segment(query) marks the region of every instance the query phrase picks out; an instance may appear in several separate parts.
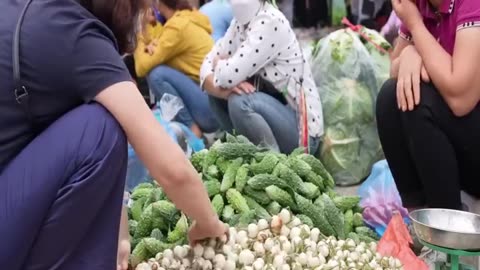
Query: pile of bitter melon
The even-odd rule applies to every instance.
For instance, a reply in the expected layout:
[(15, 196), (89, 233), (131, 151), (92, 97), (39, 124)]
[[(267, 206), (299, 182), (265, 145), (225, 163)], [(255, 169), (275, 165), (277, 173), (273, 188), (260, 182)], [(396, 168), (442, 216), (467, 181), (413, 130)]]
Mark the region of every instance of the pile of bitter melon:
[[(212, 201), (212, 206), (223, 221), (234, 227), (241, 228), (256, 220), (263, 219), (270, 220), (271, 216), (278, 214), (282, 208), (288, 208), (305, 224), (318, 228), (324, 236), (334, 236), (340, 239), (350, 238), (368, 242), (374, 241), (377, 235), (363, 224), (362, 210), (358, 205), (360, 198), (356, 196), (339, 196), (333, 190), (335, 182), (319, 160), (299, 149), (288, 156), (257, 147), (244, 137), (227, 135), (225, 142), (218, 141), (209, 149), (194, 154), (191, 159), (192, 164), (201, 175), (208, 193)], [(130, 210), (130, 228), (134, 246), (141, 241), (152, 256), (162, 250), (185, 242), (188, 228), (188, 221), (165, 196), (161, 189), (150, 184), (141, 184), (131, 195), (132, 202)]]
[(222, 220), (233, 226), (247, 224), (256, 219), (267, 218), (278, 213), (282, 207), (288, 208), (305, 223), (317, 227), (325, 236), (334, 236), (344, 239), (349, 233), (352, 238), (358, 237), (354, 233), (368, 242), (376, 234), (363, 226), (362, 210), (358, 205), (360, 200), (359, 196), (340, 196), (333, 191), (334, 185), (334, 180), (319, 160), (313, 156), (305, 153), (304, 149), (298, 149), (288, 156), (283, 154), (264, 150), (254, 145), (242, 136), (227, 135), (225, 142), (217, 142), (208, 150), (204, 150), (193, 155), (191, 160), (193, 165), (202, 176), (207, 190), (212, 200), (212, 204)]

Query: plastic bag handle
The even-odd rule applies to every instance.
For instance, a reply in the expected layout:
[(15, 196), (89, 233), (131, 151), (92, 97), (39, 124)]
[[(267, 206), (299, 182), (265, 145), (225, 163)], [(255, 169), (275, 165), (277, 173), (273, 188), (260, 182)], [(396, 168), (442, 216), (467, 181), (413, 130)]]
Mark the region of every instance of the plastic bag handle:
[(390, 52), (386, 50), (374, 41), (367, 35), (365, 34), (361, 31), (363, 27), (362, 25), (355, 25), (350, 22), (345, 16), (342, 20), (342, 23), (350, 29), (355, 32), (359, 34), (359, 35), (370, 43), (378, 50), (382, 53), (387, 54)]

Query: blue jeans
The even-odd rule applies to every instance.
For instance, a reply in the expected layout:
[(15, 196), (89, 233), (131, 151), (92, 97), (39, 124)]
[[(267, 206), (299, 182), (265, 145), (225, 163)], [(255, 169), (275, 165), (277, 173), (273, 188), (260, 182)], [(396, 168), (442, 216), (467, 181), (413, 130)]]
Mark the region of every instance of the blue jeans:
[(210, 108), (208, 101), (208, 95), (204, 92), (202, 90), (197, 83), (183, 73), (165, 65), (161, 65), (152, 70), (147, 77), (148, 84), (155, 96), (159, 99), (166, 93), (173, 95), (182, 99), (185, 107), (178, 113), (174, 120), (190, 127), (194, 124), (197, 124), (202, 131), (208, 133), (215, 132), (218, 128), (218, 124)]
[[(284, 153), (289, 153), (298, 147), (299, 137), (298, 124), (296, 113), (290, 106), (283, 104), (272, 96), (262, 92), (257, 92), (247, 95), (239, 95), (233, 94), (226, 100), (210, 96), (210, 104), (220, 124), (227, 132), (241, 134), (245, 136), (255, 144), (259, 144), (267, 146), (274, 150)], [(310, 152), (313, 153), (318, 149), (319, 143), (319, 138), (310, 138)]]

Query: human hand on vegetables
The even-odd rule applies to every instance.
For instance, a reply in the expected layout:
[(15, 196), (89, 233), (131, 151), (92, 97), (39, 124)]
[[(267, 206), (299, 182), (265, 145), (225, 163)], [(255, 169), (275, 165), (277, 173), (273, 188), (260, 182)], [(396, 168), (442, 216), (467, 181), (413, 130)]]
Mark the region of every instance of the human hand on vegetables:
[(217, 217), (210, 222), (208, 221), (204, 222), (200, 222), (194, 221), (188, 233), (189, 242), (191, 246), (193, 246), (202, 240), (208, 239), (223, 238), (226, 242), (226, 237), (228, 230), (228, 226), (218, 219)]
[(130, 256), (131, 248), (128, 220), (128, 209), (124, 206), (122, 209), (121, 219), (120, 223), (119, 236), (117, 256), (117, 270), (128, 270), (129, 256)]
[(424, 66), (423, 65), (421, 57), (416, 50), (414, 46), (407, 46), (402, 52), (400, 56), (397, 79), (397, 100), (398, 106), (402, 111), (413, 110), (415, 106), (419, 104), (420, 100), (420, 79), (426, 82), (429, 82), (429, 77)]
[(423, 20), (421, 15), (416, 5), (414, 0), (392, 0), (392, 6), (396, 14), (405, 25), (408, 29), (412, 30), (412, 28), (421, 23), (423, 23)]
[(129, 239), (125, 239), (120, 241), (119, 242), (117, 257), (117, 270), (128, 270), (128, 263), (129, 257), (131, 250), (131, 246), (130, 241)]

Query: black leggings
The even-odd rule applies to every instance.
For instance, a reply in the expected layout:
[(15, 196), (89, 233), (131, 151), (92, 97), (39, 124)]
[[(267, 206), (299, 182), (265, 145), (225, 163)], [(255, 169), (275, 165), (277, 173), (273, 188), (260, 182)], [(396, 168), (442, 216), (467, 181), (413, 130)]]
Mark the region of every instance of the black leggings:
[(403, 201), (405, 207), (420, 207), (425, 206), (438, 208), (461, 209), (460, 191), (463, 190), (476, 197), (480, 197), (480, 105), (476, 107), (471, 113), (464, 117), (456, 117), (432, 84), (421, 83), (421, 103), (411, 112), (402, 112), (397, 108), (396, 87), (396, 80), (389, 80), (384, 85), (378, 97), (377, 104), (377, 112), (378, 130), (383, 149)]

